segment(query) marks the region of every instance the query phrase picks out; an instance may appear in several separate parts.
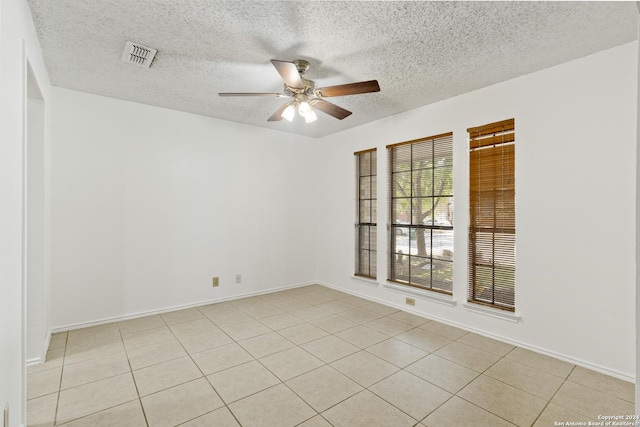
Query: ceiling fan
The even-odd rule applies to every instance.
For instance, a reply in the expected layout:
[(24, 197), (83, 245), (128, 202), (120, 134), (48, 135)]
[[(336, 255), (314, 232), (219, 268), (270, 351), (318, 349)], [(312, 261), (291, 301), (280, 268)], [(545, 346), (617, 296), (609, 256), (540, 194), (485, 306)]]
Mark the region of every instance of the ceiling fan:
[(309, 69), (310, 63), (304, 60), (297, 60), (290, 62), (271, 59), (272, 63), (285, 82), (283, 93), (219, 93), (219, 96), (261, 96), (285, 98), (289, 98), (293, 100), (283, 104), (267, 121), (293, 120), (297, 108), (300, 116), (304, 117), (307, 123), (311, 123), (317, 119), (314, 108), (341, 120), (353, 113), (322, 98), (376, 92), (380, 92), (379, 83), (375, 80), (316, 88), (316, 83), (301, 76)]

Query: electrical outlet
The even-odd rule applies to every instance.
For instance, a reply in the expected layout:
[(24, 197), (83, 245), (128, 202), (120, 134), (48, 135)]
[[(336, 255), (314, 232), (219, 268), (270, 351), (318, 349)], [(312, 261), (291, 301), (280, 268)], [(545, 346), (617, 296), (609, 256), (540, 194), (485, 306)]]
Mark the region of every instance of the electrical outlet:
[(4, 409), (3, 414), (3, 423), (4, 427), (9, 427), (9, 403), (7, 403)]
[(411, 298), (408, 298), (407, 296), (406, 300), (406, 304), (411, 306), (415, 306), (415, 299)]
[(212, 287), (218, 287), (219, 285), (219, 277), (213, 277), (212, 280)]
[(237, 284), (241, 283), (241, 275), (239, 274), (237, 274), (235, 280), (235, 281)]

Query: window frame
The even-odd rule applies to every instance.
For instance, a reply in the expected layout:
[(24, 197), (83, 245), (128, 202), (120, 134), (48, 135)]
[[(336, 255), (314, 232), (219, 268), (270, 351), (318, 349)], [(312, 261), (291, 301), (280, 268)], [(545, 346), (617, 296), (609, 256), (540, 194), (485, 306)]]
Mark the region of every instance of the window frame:
[[(387, 281), (391, 283), (450, 296), (453, 296), (453, 240), (454, 236), (453, 207), (454, 194), (453, 187), (453, 132), (441, 134), (394, 144), (387, 145), (388, 165), (388, 212), (389, 216), (388, 227), (388, 260)], [(451, 250), (448, 259), (443, 255), (434, 257), (434, 233), (440, 231), (450, 231)], [(430, 193), (414, 194), (414, 172), (431, 170)], [(394, 175), (407, 173), (410, 175), (409, 196), (395, 197), (394, 186), (396, 182)], [(413, 216), (414, 203), (422, 204), (424, 199), (432, 199), (431, 209), (427, 215), (431, 215), (430, 223), (416, 223), (416, 216), (425, 216), (421, 208), (421, 215)], [(435, 173), (437, 169), (448, 170), (450, 192), (435, 194)], [(409, 169), (403, 170), (394, 170), (397, 148), (410, 145)], [(426, 235), (425, 239), (425, 254), (413, 254), (411, 246), (413, 232), (416, 236), (416, 243), (421, 234), (429, 232), (429, 239), (428, 257), (426, 250)], [(435, 216), (436, 210), (441, 199), (450, 199), (450, 207), (447, 214), (450, 225), (436, 223)], [(423, 154), (423, 146), (430, 146), (426, 160), (431, 162), (431, 167), (414, 168), (414, 148), (418, 147), (419, 153)], [(402, 199), (409, 199), (409, 224), (399, 222), (396, 201)], [(412, 263), (414, 259), (423, 263), (420, 269), (429, 271), (429, 283), (419, 283), (417, 274), (412, 275)], [(437, 272), (444, 264), (450, 268), (450, 280), (445, 287), (433, 285), (446, 282), (434, 280), (434, 276), (431, 272)], [(400, 253), (397, 246), (398, 232), (404, 229), (408, 229), (407, 239), (409, 244), (408, 254)], [(447, 148), (444, 165), (435, 166), (436, 146), (441, 149), (439, 144), (444, 143)], [(403, 266), (407, 263), (407, 274), (398, 274), (396, 261)], [(423, 269), (428, 263), (430, 268)]]
[[(355, 160), (356, 182), (356, 200), (355, 245), (355, 253), (354, 276), (367, 279), (377, 280), (377, 148), (370, 149), (354, 152)], [(363, 220), (363, 203), (366, 207), (366, 202), (369, 202), (369, 221)], [(369, 179), (369, 197), (363, 197), (364, 189), (362, 184), (364, 180)], [(368, 167), (369, 175), (363, 175), (363, 168), (361, 163), (366, 157), (370, 163)], [(366, 272), (363, 268), (363, 263), (362, 256), (365, 251), (368, 256)], [(366, 245), (362, 233), (367, 232)]]

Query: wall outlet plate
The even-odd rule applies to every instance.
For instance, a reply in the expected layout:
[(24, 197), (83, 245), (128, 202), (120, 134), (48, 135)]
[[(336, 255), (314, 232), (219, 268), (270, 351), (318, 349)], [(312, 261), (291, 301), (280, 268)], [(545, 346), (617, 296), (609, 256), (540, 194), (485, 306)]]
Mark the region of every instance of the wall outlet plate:
[(406, 304), (411, 306), (415, 306), (415, 299), (413, 298), (408, 298), (407, 296), (406, 300)]
[(213, 277), (212, 280), (212, 287), (218, 287), (219, 285), (219, 277)]
[(241, 283), (241, 275), (239, 274), (237, 274), (235, 278), (235, 283)]

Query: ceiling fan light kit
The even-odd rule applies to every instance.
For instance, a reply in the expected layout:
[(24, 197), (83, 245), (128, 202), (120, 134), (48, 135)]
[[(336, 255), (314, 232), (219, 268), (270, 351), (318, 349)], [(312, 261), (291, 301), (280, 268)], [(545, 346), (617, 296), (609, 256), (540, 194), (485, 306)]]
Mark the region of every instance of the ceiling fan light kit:
[(283, 93), (219, 93), (219, 96), (269, 96), (294, 99), (281, 106), (267, 121), (279, 121), (284, 119), (292, 123), (296, 109), (299, 115), (304, 118), (306, 123), (311, 123), (317, 120), (314, 108), (341, 120), (353, 113), (325, 100), (322, 98), (376, 92), (380, 91), (379, 83), (375, 80), (317, 88), (314, 81), (301, 77), (310, 67), (309, 62), (304, 60), (296, 60), (292, 62), (277, 60), (270, 60), (284, 81)]
[(290, 122), (292, 122), (295, 114), (296, 109), (294, 103), (288, 103), (284, 111), (282, 112), (281, 117), (285, 119)]

